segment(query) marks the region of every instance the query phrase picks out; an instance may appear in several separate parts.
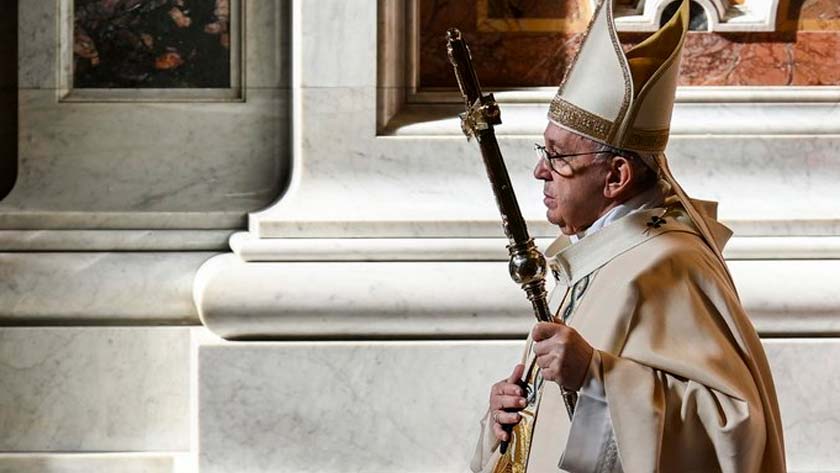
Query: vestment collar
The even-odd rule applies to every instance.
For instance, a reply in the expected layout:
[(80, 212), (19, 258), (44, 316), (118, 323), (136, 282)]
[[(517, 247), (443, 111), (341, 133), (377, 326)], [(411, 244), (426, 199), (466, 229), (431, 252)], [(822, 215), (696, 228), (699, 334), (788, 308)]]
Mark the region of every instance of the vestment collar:
[(618, 256), (652, 238), (668, 232), (683, 232), (700, 235), (682, 209), (654, 208), (638, 211), (627, 215), (572, 245), (567, 237), (558, 238), (547, 249), (545, 253), (548, 264), (559, 284), (570, 287), (583, 278)]
[(653, 187), (614, 207), (596, 220), (590, 227), (576, 235), (571, 235), (569, 238), (573, 245), (588, 235), (592, 235), (607, 226), (631, 213), (646, 209), (660, 207), (663, 205), (663, 197), (658, 185)]

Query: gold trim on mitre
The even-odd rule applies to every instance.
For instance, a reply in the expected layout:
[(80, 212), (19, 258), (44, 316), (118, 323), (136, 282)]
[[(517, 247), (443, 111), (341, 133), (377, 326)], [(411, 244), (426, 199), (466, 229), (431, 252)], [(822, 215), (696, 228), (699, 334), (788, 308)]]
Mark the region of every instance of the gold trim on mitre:
[(646, 130), (632, 129), (627, 132), (624, 137), (621, 148), (630, 149), (635, 151), (648, 152), (652, 153), (664, 150), (669, 140), (670, 132), (670, 128), (659, 130)]
[(662, 152), (667, 145), (678, 76), (680, 58), (689, 21), (689, 0), (683, 0), (679, 9), (667, 23), (655, 33), (625, 53), (618, 40), (613, 13), (613, 0), (600, 0), (579, 51), (549, 108), (548, 118), (557, 125), (579, 134), (611, 146), (641, 152)]
[(607, 142), (615, 127), (613, 122), (583, 109), (556, 96), (549, 107), (549, 115), (554, 122), (562, 124), (573, 131), (580, 132), (598, 141)]

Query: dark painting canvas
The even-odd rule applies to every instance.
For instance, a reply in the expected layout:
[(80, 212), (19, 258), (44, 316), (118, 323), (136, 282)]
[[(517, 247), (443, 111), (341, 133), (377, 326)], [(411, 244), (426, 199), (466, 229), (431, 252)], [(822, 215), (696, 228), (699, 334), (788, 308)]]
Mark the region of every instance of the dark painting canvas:
[(74, 0), (74, 53), (73, 88), (227, 88), (231, 85), (230, 60), (230, 0)]

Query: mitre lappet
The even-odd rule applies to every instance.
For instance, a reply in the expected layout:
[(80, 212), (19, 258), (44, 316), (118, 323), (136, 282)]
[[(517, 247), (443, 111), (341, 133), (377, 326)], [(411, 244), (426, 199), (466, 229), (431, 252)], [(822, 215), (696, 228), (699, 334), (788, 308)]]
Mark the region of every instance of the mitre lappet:
[(548, 117), (554, 124), (600, 143), (638, 154), (643, 161), (657, 172), (663, 185), (674, 199), (679, 200), (692, 222), (721, 260), (721, 249), (732, 232), (715, 221), (715, 203), (689, 199), (670, 171), (664, 152), (669, 138), (670, 126), (679, 76), (681, 54), (689, 26), (689, 0), (682, 0), (676, 12), (661, 28), (646, 39), (625, 52), (619, 40), (614, 17), (613, 0), (600, 0), (578, 53), (549, 108)]

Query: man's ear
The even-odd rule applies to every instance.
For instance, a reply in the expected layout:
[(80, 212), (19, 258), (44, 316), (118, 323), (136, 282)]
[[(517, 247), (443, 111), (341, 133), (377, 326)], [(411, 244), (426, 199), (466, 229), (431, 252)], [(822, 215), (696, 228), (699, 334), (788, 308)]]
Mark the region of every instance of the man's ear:
[(616, 201), (623, 201), (629, 196), (635, 177), (635, 171), (630, 161), (626, 158), (622, 156), (613, 156), (609, 162), (609, 168), (605, 178), (604, 195), (607, 198)]

